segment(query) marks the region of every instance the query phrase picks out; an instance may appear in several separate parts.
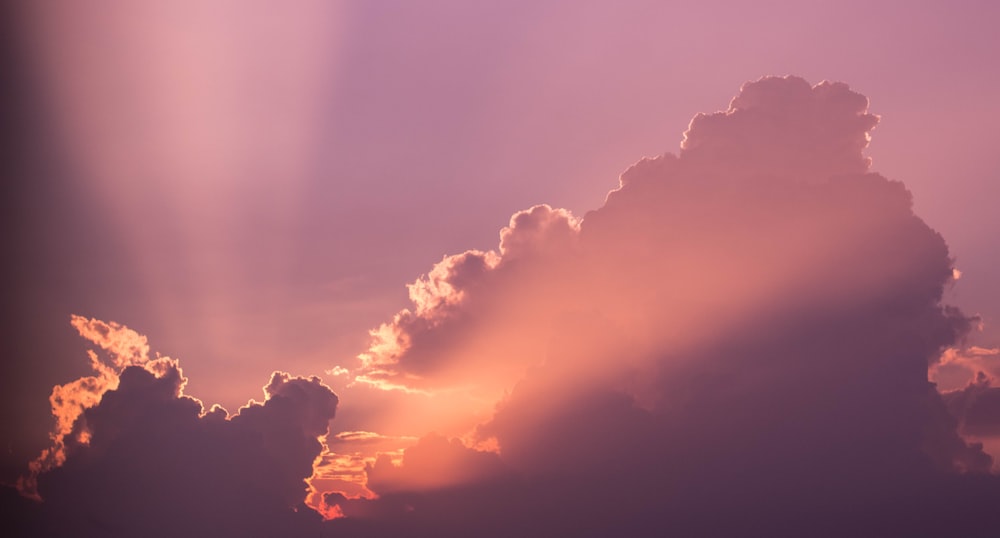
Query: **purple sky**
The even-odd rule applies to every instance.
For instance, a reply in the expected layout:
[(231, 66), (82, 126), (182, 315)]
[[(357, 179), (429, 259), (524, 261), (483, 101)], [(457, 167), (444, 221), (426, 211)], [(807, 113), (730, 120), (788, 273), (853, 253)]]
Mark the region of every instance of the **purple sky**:
[[(543, 203), (581, 217), (601, 207), (623, 171), (642, 158), (677, 152), (693, 115), (724, 110), (743, 83), (768, 75), (797, 75), (809, 82), (841, 81), (870, 99), (869, 111), (881, 118), (866, 151), (873, 171), (904, 184), (913, 196), (913, 212), (944, 238), (961, 278), (944, 284), (944, 300), (983, 322), (955, 347), (990, 349), (1000, 345), (999, 227), (1000, 157), (994, 148), (1000, 109), (996, 104), (999, 7), (984, 0), (918, 6), (907, 2), (389, 2), (305, 2), (280, 12), (263, 2), (155, 3), (107, 0), (100, 5), (13, 7), (4, 46), (16, 80), (7, 84), (5, 139), (12, 150), (4, 191), (8, 264), (2, 430), (4, 482), (11, 482), (48, 443), (51, 388), (88, 374), (86, 343), (69, 324), (71, 314), (121, 323), (147, 337), (153, 350), (181, 361), (188, 382), (182, 392), (233, 412), (260, 392), (274, 370), (321, 378), (341, 397), (334, 431), (376, 431), (364, 421), (378, 415), (383, 435), (414, 438), (430, 434), (435, 417), (456, 429), (486, 423), (489, 416), (439, 418), (433, 404), (404, 416), (385, 410), (413, 404), (379, 400), (331, 373), (336, 366), (354, 371), (372, 342), (368, 332), (410, 305), (406, 286), (450, 254), (498, 248), (499, 233), (515, 212)], [(517, 375), (481, 394), (487, 416), (503, 389), (513, 389)], [(941, 367), (941, 389), (961, 389), (968, 379)], [(407, 430), (399, 423), (428, 420)], [(459, 367), (448, 380), (469, 374)]]

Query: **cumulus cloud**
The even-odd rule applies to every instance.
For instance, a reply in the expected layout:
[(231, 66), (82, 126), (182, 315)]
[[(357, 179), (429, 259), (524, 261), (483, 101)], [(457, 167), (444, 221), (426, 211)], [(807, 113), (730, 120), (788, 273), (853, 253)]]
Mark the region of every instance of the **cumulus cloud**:
[[(479, 536), (740, 535), (981, 535), (1000, 497), (1000, 483), (983, 442), (1000, 436), (1000, 405), (988, 366), (997, 353), (989, 348), (962, 348), (963, 338), (978, 321), (941, 301), (956, 273), (944, 239), (913, 213), (911, 195), (902, 184), (870, 171), (865, 149), (878, 118), (868, 111), (868, 99), (841, 83), (810, 84), (796, 77), (768, 77), (745, 84), (727, 110), (694, 117), (677, 152), (641, 160), (624, 172), (603, 206), (580, 217), (544, 204), (514, 214), (494, 249), (449, 255), (409, 286), (411, 305), (371, 332), (371, 343), (353, 370), (330, 370), (381, 406), (334, 435), (325, 435), (339, 400), (318, 378), (297, 378), (277, 371), (264, 388), (266, 400), (243, 408), (233, 417), (183, 394), (184, 378), (175, 360), (150, 357), (145, 339), (121, 326), (74, 317), (74, 325), (109, 356), (91, 359), (97, 375), (55, 391), (52, 404), (59, 425), (33, 474), (44, 512), (60, 519), (35, 518), (42, 532), (147, 535), (149, 522), (169, 519), (155, 530), (166, 535), (200, 534), (299, 534)], [(944, 395), (932, 381), (948, 369), (977, 377)]]
[(870, 139), (869, 132), (878, 123), (878, 117), (868, 112), (868, 99), (850, 90), (846, 84), (825, 82), (812, 87), (803, 79), (792, 77), (770, 77), (746, 84), (731, 102), (727, 111), (698, 115), (692, 120), (681, 145), (681, 158), (694, 172), (701, 175), (716, 174), (750, 178), (775, 175), (810, 181), (824, 181), (833, 175), (865, 173), (870, 165), (870, 159), (862, 154)]
[(109, 353), (109, 361), (101, 362), (90, 356), (100, 374), (96, 381), (57, 387), (56, 394), (87, 388), (88, 399), (76, 399), (71, 407), (77, 414), (66, 431), (64, 407), (53, 406), (58, 422), (54, 450), (61, 454), (57, 465), (33, 466), (32, 491), (42, 501), (27, 524), (32, 533), (51, 535), (78, 534), (120, 536), (239, 535), (277, 535), (316, 527), (320, 517), (303, 506), (308, 479), (338, 405), (338, 397), (316, 377), (303, 378), (276, 371), (264, 388), (264, 402), (251, 402), (232, 417), (218, 405), (206, 411), (200, 401), (182, 393), (186, 380), (176, 360), (162, 358), (150, 360), (145, 338), (121, 325), (74, 317), (73, 322), (80, 332)]
[[(561, 268), (572, 261), (579, 232), (579, 221), (567, 211), (540, 205), (515, 214), (500, 234), (501, 240), (498, 251), (483, 252), (474, 250), (443, 258), (432, 270), (408, 286), (413, 308), (401, 311), (389, 322), (372, 331), (372, 342), (369, 350), (360, 356), (362, 368), (357, 381), (388, 389), (423, 391), (474, 387), (496, 396), (522, 373), (524, 367), (543, 358), (548, 321), (561, 306), (551, 301), (534, 301), (541, 294), (554, 299), (560, 292), (568, 294), (574, 290), (558, 285)], [(496, 337), (500, 332), (519, 336), (504, 340)], [(520, 310), (521, 306), (530, 304), (537, 308)]]
[[(435, 512), (434, 502), (468, 504), (472, 498), (492, 498), (499, 510), (538, 516), (537, 534), (565, 532), (599, 536), (624, 530), (726, 532), (755, 527), (763, 534), (845, 535), (863, 529), (891, 534), (924, 528), (977, 528), (958, 508), (1000, 498), (1000, 484), (988, 473), (992, 460), (948, 411), (957, 405), (928, 382), (928, 369), (978, 321), (941, 302), (944, 288), (955, 279), (946, 241), (913, 213), (911, 196), (902, 184), (873, 173), (864, 151), (879, 118), (868, 112), (868, 100), (840, 82), (811, 85), (797, 77), (768, 77), (746, 84), (726, 111), (695, 116), (677, 153), (643, 160), (627, 170), (602, 207), (579, 219), (562, 210), (539, 206), (515, 215), (494, 252), (471, 251), (448, 257), (410, 287), (413, 306), (376, 330), (358, 371), (360, 378), (390, 388), (436, 392), (458, 388), (500, 403), (476, 431), (479, 441), (496, 442), (502, 462), (532, 485), (519, 503), (502, 487), (465, 486), (466, 497), (454, 493), (388, 494), (380, 506), (402, 520), (432, 524), (407, 510)], [(376, 483), (394, 469), (387, 463), (368, 467), (369, 480)], [(933, 508), (909, 523), (894, 523), (894, 514)], [(555, 515), (590, 506), (570, 525)], [(529, 510), (531, 505), (548, 507), (545, 515)]]

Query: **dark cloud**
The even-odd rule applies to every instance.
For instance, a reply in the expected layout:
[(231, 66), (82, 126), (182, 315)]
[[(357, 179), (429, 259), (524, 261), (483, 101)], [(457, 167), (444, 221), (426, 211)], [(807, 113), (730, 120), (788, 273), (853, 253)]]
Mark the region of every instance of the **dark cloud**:
[(963, 389), (943, 393), (942, 396), (951, 414), (958, 420), (960, 431), (964, 434), (977, 438), (988, 438), (1000, 436), (1000, 388), (993, 386), (993, 379), (983, 372), (979, 372), (974, 380)]
[(266, 400), (262, 403), (250, 403), (231, 418), (220, 406), (205, 411), (200, 401), (182, 394), (185, 379), (175, 361), (162, 359), (151, 366), (126, 366), (116, 378), (117, 388), (103, 393), (96, 404), (81, 411), (64, 440), (65, 461), (37, 476), (37, 492), (43, 499), (24, 522), (28, 535), (150, 536), (281, 536), (316, 530), (320, 517), (302, 503), (306, 494), (306, 480), (313, 474), (313, 462), (323, 450), (318, 437), (325, 435), (339, 400), (317, 377), (303, 378), (276, 371), (264, 389)]

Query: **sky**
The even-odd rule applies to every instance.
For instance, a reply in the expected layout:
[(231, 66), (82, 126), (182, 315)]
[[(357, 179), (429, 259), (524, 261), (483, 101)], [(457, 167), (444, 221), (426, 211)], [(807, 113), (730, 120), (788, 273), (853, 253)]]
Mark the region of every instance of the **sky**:
[(646, 535), (654, 530), (714, 535), (750, 528), (776, 535), (900, 534), (913, 529), (990, 536), (988, 513), (1000, 498), (1000, 387), (1000, 281), (996, 277), (1000, 159), (994, 149), (999, 8), (990, 2), (513, 2), (301, 2), (279, 9), (265, 2), (103, 2), (83, 6), (44, 3), (6, 7), (2, 58), (13, 75), (3, 86), (5, 288), (2, 379), (3, 503), (22, 508), (24, 534), (85, 529), (106, 534), (412, 535)]

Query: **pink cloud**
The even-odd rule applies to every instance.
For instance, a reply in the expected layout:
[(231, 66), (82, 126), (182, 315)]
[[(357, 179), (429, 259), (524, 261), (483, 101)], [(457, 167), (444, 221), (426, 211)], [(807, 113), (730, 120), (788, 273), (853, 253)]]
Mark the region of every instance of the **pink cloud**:
[[(867, 111), (868, 100), (839, 82), (811, 85), (796, 77), (768, 77), (745, 84), (727, 111), (694, 117), (679, 153), (643, 160), (625, 172), (603, 206), (579, 219), (544, 205), (515, 215), (495, 251), (451, 255), (410, 287), (414, 306), (381, 327), (361, 362), (360, 375), (435, 394), (461, 386), (470, 394), (499, 401), (491, 418), (481, 422), (475, 435), (498, 445), (500, 458), (532, 492), (512, 495), (508, 485), (468, 484), (440, 493), (394, 493), (375, 500), (349, 502), (332, 495), (347, 516), (367, 523), (336, 523), (346, 529), (457, 528), (428, 515), (449, 506), (472, 510), (477, 502), (494, 503), (496, 512), (535, 513), (534, 533), (595, 535), (661, 530), (725, 535), (746, 527), (777, 534), (845, 535), (853, 528), (878, 528), (890, 534), (939, 525), (963, 528), (957, 512), (922, 513), (949, 494), (974, 504), (973, 497), (1000, 499), (1000, 483), (988, 473), (993, 462), (978, 443), (964, 441), (945, 401), (927, 379), (928, 367), (972, 329), (977, 320), (942, 302), (943, 288), (953, 282), (954, 269), (945, 240), (913, 213), (911, 196), (902, 184), (871, 172), (864, 151), (878, 118)], [(368, 468), (370, 486), (400, 469), (385, 459)], [(554, 513), (580, 506), (592, 507), (571, 521), (529, 510), (538, 504)], [(413, 459), (404, 469), (432, 474), (440, 462)], [(894, 510), (922, 512), (911, 524), (895, 521)], [(847, 513), (817, 533), (816, 522)]]

